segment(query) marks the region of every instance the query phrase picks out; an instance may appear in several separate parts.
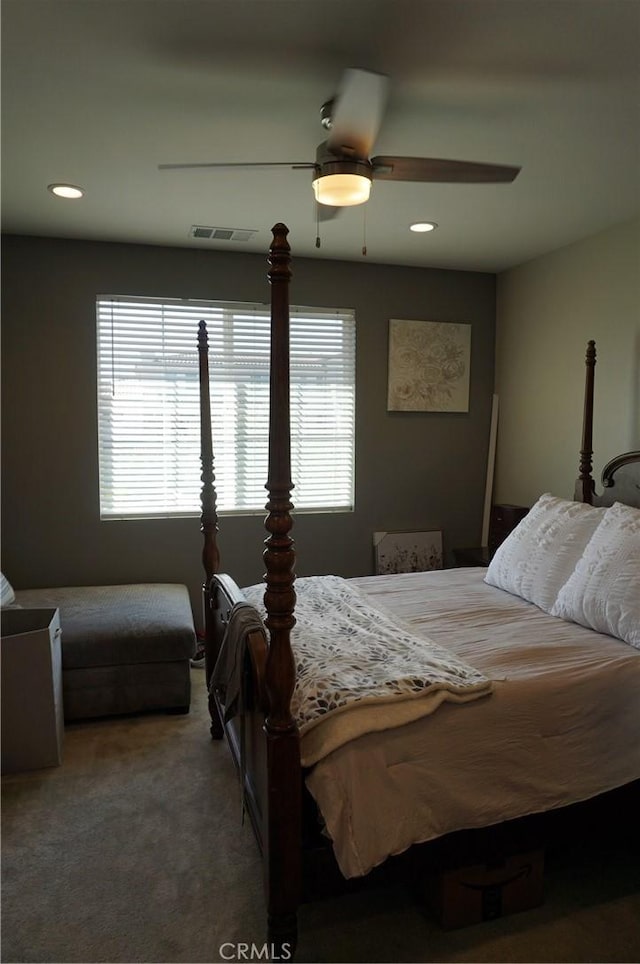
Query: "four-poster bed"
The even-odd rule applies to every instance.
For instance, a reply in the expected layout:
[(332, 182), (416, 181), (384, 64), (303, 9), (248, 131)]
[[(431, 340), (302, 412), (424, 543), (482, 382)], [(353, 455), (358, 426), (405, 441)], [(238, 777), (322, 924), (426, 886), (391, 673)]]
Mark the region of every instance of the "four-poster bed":
[[(550, 614), (543, 597), (549, 586), (533, 573), (531, 595), (502, 590), (499, 559), (490, 585), (482, 577), (483, 570), (453, 570), (422, 574), (337, 581), (335, 609), (354, 637), (369, 631), (363, 621), (370, 605), (381, 626), (394, 618), (405, 648), (398, 658), (414, 686), (409, 699), (374, 699), (370, 691), (326, 696), (335, 679), (329, 665), (318, 702), (333, 711), (320, 724), (302, 701), (300, 680), (317, 653), (302, 646), (310, 611), (327, 602), (313, 579), (298, 580), (299, 600), (296, 608), (290, 465), (288, 323), (289, 247), (285, 225), (274, 226), (268, 273), (272, 295), (268, 498), (264, 557), (266, 586), (240, 591), (229, 575), (218, 574), (219, 564), (209, 402), (206, 330), (202, 323), (199, 335), (203, 469), (204, 592), (206, 644), (206, 677), (214, 738), (226, 736), (240, 775), (244, 803), (262, 853), (270, 940), (275, 947), (296, 946), (296, 909), (309, 888), (312, 857), (319, 860), (328, 875), (337, 862), (344, 878), (358, 877), (416, 843), (443, 838), (459, 830), (490, 827), (587, 799), (640, 778), (637, 741), (600, 773), (598, 763), (587, 765), (598, 734), (586, 721), (588, 748), (570, 747), (587, 775), (567, 781), (566, 755), (552, 756), (547, 746), (561, 738), (567, 702), (597, 707), (602, 677), (630, 714), (640, 680), (640, 652), (632, 645)], [(598, 498), (591, 476), (594, 346), (589, 342), (582, 449), (575, 505), (544, 496), (534, 512), (562, 527), (576, 504), (585, 544), (602, 519), (590, 505), (640, 504), (640, 453), (625, 453), (604, 468), (605, 493)], [(413, 679), (411, 658), (417, 644), (429, 647), (436, 666), (427, 684)], [(511, 776), (528, 756), (545, 775), (507, 793), (504, 772)], [(546, 673), (540, 642), (567, 668), (563, 676)], [(606, 743), (628, 739), (623, 718), (615, 720), (602, 737)], [(547, 731), (530, 731), (531, 704), (547, 722)], [(482, 782), (487, 771), (498, 787), (498, 800)], [(482, 744), (468, 753), (470, 734), (483, 732)], [(324, 610), (325, 642), (334, 630), (329, 611)], [(295, 660), (290, 642), (297, 617), (300, 621)], [(236, 655), (221, 670), (223, 645)], [(514, 545), (510, 543), (501, 564), (508, 572)], [(445, 667), (437, 661), (455, 636)], [(552, 675), (552, 690), (542, 688), (541, 678)], [(255, 611), (263, 611), (265, 631)]]

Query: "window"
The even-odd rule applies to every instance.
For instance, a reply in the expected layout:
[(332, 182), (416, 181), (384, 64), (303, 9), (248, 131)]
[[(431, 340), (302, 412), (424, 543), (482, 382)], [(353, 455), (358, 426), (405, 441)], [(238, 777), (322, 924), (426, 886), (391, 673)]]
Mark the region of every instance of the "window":
[[(264, 511), (267, 493), (270, 315), (265, 305), (115, 297), (107, 296), (97, 300), (99, 458), (101, 518), (108, 519), (199, 514), (201, 481), (197, 332), (199, 320), (204, 319), (208, 330), (212, 426), (218, 511), (222, 513), (254, 513)], [(352, 310), (290, 308), (292, 473), (296, 511), (326, 511), (347, 510), (353, 508), (355, 391), (355, 319)]]

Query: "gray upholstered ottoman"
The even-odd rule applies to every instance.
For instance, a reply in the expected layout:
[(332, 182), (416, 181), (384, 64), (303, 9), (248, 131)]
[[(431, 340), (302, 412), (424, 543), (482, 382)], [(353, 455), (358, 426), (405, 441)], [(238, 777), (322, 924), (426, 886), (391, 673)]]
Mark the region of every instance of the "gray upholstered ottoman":
[(59, 608), (61, 623), (64, 717), (68, 720), (152, 710), (188, 711), (190, 703), (190, 659), (195, 649), (195, 631), (188, 592), (185, 586), (176, 584), (138, 584), (134, 585), (54, 588), (15, 591), (16, 604), (28, 608)]

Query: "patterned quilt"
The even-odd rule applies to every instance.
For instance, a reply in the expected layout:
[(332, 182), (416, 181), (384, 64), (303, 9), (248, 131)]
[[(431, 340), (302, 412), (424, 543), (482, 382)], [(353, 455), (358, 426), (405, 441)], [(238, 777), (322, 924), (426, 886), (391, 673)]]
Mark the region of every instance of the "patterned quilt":
[[(301, 735), (320, 724), (329, 714), (334, 715), (364, 704), (404, 701), (435, 697), (433, 709), (444, 700), (465, 702), (488, 694), (492, 688), (491, 680), (435, 642), (413, 634), (411, 629), (386, 612), (371, 605), (365, 595), (338, 576), (315, 576), (296, 579), (296, 625), (292, 631), (291, 642), (297, 669), (297, 681), (292, 700), (292, 713), (298, 724)], [(243, 590), (246, 599), (265, 617), (263, 598), (265, 586), (261, 584)]]

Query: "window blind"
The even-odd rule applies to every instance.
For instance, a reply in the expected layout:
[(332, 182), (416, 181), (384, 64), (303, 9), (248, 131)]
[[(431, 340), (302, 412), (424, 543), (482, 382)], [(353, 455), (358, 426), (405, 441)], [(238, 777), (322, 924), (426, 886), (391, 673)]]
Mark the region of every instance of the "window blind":
[[(101, 518), (109, 519), (199, 514), (201, 482), (197, 323), (205, 319), (208, 331), (212, 426), (218, 511), (222, 513), (253, 513), (263, 511), (267, 496), (264, 486), (267, 478), (269, 391), (270, 317), (266, 305), (103, 296), (97, 299), (99, 461)], [(291, 439), (293, 499), (297, 511), (344, 511), (353, 508), (355, 393), (355, 318), (352, 310), (291, 307), (290, 316)]]

